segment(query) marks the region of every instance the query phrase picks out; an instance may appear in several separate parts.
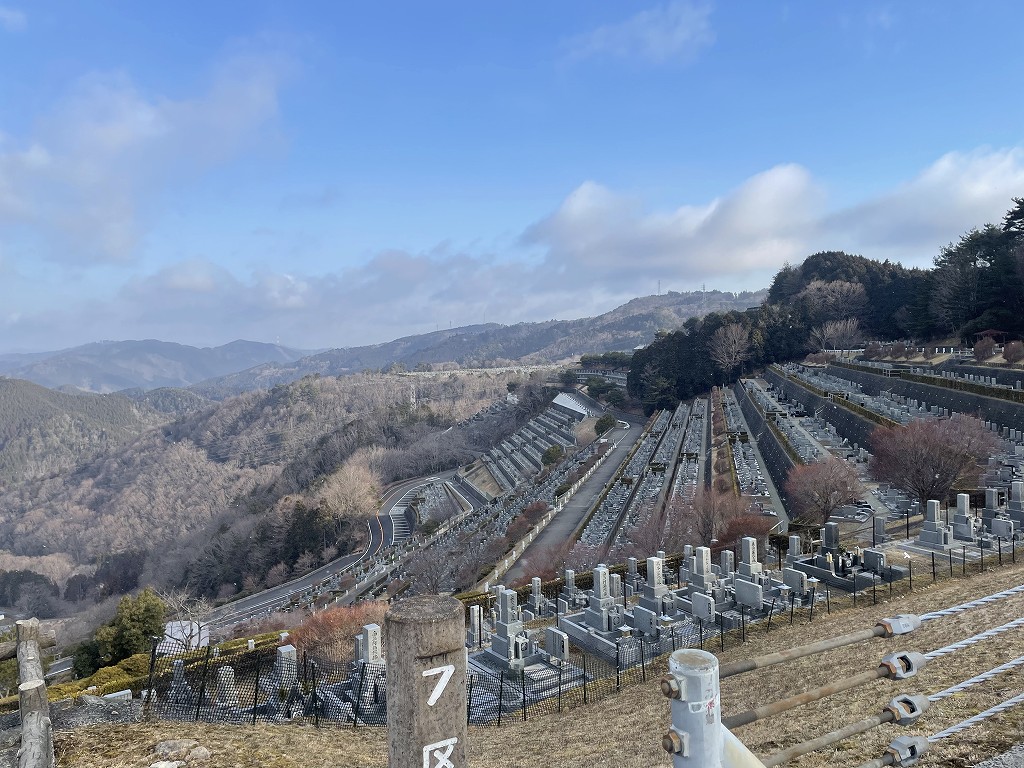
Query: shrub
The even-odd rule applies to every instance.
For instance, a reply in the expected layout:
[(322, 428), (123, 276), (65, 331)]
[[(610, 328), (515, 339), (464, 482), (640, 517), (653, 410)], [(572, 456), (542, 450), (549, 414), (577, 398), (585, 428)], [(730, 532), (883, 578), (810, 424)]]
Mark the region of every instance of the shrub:
[(984, 337), (976, 342), (973, 349), (975, 359), (978, 361), (985, 361), (993, 355), (995, 347), (995, 343), (993, 339), (989, 337)]
[(1024, 343), (1018, 340), (1012, 341), (1005, 345), (1003, 355), (1006, 362), (1012, 365), (1024, 360)]
[(387, 602), (369, 601), (354, 605), (329, 608), (311, 615), (304, 623), (291, 632), (289, 640), (301, 651), (312, 652), (338, 663), (344, 663), (353, 659), (353, 637), (361, 631), (363, 625), (375, 623), (383, 624), (384, 615), (388, 607)]

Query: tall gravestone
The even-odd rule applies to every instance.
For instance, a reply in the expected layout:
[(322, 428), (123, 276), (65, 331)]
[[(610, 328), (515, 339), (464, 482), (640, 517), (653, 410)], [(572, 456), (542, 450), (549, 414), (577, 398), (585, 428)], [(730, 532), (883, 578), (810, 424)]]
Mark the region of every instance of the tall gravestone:
[(589, 604), (584, 614), (584, 621), (586, 625), (599, 632), (604, 633), (614, 631), (618, 625), (618, 615), (616, 610), (615, 599), (611, 594), (609, 572), (607, 567), (602, 564), (593, 569), (593, 593), (589, 598)]
[(741, 563), (739, 569), (741, 575), (750, 579), (755, 577), (762, 572), (763, 568), (758, 559), (757, 543), (757, 539), (753, 537), (745, 537), (741, 539)]
[(978, 531), (978, 521), (974, 518), (970, 505), (970, 494), (957, 494), (957, 510), (953, 517), (952, 528), (953, 536), (955, 540), (973, 543), (977, 539)]
[(953, 535), (951, 527), (941, 522), (941, 513), (939, 501), (935, 500), (929, 500), (926, 505), (925, 517), (921, 530), (916, 541), (921, 545), (935, 550), (946, 551), (951, 547), (953, 542)]

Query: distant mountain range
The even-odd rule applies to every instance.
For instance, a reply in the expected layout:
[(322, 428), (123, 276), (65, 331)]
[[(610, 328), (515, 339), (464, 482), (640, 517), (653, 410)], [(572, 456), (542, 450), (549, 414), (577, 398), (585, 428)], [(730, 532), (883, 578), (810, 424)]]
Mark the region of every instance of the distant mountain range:
[(109, 393), (132, 388), (151, 389), (166, 387), (186, 387), (197, 382), (268, 363), (289, 363), (309, 354), (309, 350), (295, 350), (277, 345), (239, 340), (217, 347), (198, 348), (180, 344), (155, 340), (104, 341), (49, 353), (13, 354), (0, 356), (0, 374), (13, 378), (24, 379), (54, 389), (69, 389), (97, 393)]
[(156, 389), (187, 388), (201, 397), (215, 399), (295, 381), (310, 374), (335, 376), (399, 366), (411, 369), (451, 362), (465, 368), (509, 363), (549, 363), (573, 358), (585, 353), (628, 350), (651, 342), (658, 331), (675, 329), (691, 317), (718, 311), (741, 310), (761, 304), (768, 291), (733, 293), (710, 291), (666, 294), (636, 298), (598, 317), (505, 325), (481, 324), (406, 337), (380, 344), (336, 349), (314, 353), (272, 344), (238, 340), (221, 346), (202, 348), (154, 340), (98, 342), (55, 352), (0, 355), (0, 375), (30, 381), (56, 390), (98, 393), (119, 392), (169, 414), (197, 407), (184, 396), (165, 392), (157, 398), (143, 396)]
[(678, 328), (688, 318), (718, 311), (742, 310), (760, 305), (767, 295), (767, 290), (734, 294), (717, 291), (664, 294), (637, 298), (606, 313), (592, 318), (522, 323), (511, 325), (489, 324), (469, 326), (406, 337), (382, 344), (331, 350), (286, 363), (271, 362), (200, 383), (190, 388), (205, 397), (217, 398), (291, 382), (311, 374), (342, 375), (399, 365), (411, 370), (419, 366), (455, 363), (463, 367), (489, 366), (514, 363), (547, 363), (570, 359), (585, 353), (632, 350), (636, 346), (651, 343), (658, 331)]

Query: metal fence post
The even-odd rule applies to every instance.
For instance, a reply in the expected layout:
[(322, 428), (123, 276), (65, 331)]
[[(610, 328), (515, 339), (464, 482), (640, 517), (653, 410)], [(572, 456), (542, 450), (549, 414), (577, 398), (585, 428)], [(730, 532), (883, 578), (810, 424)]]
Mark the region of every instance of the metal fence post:
[(642, 679), (645, 683), (646, 679), (645, 649), (645, 642), (643, 636), (640, 639), (640, 653), (642, 672)]
[(933, 551), (931, 554), (931, 564), (933, 579), (933, 583), (937, 582), (936, 581), (936, 573), (935, 558), (935, 554)]
[(361, 666), (360, 677), (360, 682), (354, 707), (353, 716), (353, 726), (354, 728), (358, 726), (358, 722), (362, 696), (364, 691), (364, 687), (366, 678), (366, 662), (364, 661)]
[(521, 682), (522, 700), (523, 720), (526, 721), (527, 717), (527, 696), (525, 678), (525, 668), (521, 672)]
[(616, 639), (616, 691), (620, 690), (620, 679), (621, 641), (620, 639)]
[(693, 649), (684, 649), (673, 652), (668, 661), (669, 671), (661, 681), (661, 691), (671, 699), (671, 727), (662, 740), (663, 747), (671, 754), (674, 768), (722, 768), (723, 732), (721, 716), (718, 660), (713, 654)]
[(206, 680), (212, 647), (207, 644), (204, 661), (201, 681), (197, 699), (197, 702), (194, 721), (198, 721), (199, 716), (205, 692)]
[(561, 662), (558, 668), (558, 688), (557, 711), (560, 713), (562, 709), (562, 682), (563, 666)]
[(587, 680), (586, 660), (586, 656), (584, 653), (582, 656), (583, 678), (583, 699), (585, 705), (588, 701)]
[(258, 654), (256, 657), (256, 664), (254, 680), (253, 706), (252, 709), (252, 724), (255, 725), (256, 723), (257, 712), (256, 711), (258, 698), (260, 675), (260, 658)]
[(312, 695), (314, 710), (314, 725), (318, 728), (320, 724), (320, 704), (317, 689), (317, 666), (315, 662), (311, 662), (312, 680)]
[(148, 719), (152, 712), (152, 701), (155, 696), (153, 685), (157, 654), (157, 647), (161, 638), (153, 637), (150, 659), (147, 688), (146, 698), (144, 706), (144, 719)]
[(500, 728), (502, 715), (503, 701), (504, 679), (504, 670), (500, 670), (499, 675), (498, 709), (497, 723)]
[(468, 691), (467, 710), (467, 724), (469, 724), (471, 715), (472, 706), (473, 692), (474, 676), (470, 674), (469, 679)]

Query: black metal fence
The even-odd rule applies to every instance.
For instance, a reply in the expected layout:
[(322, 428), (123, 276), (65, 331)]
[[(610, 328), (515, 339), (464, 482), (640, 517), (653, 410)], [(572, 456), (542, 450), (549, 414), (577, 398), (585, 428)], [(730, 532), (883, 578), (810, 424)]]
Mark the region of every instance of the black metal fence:
[[(737, 646), (781, 623), (807, 623), (824, 620), (833, 611), (875, 604), (911, 593), (913, 587), (984, 572), (1017, 562), (1016, 543), (1008, 541), (983, 549), (963, 544), (933, 556), (915, 556), (909, 578), (883, 581), (853, 594), (821, 586), (810, 598), (784, 603), (777, 599), (754, 621), (749, 613), (732, 615), (726, 626), (740, 625), (729, 630), (721, 623), (685, 621), (664, 629), (659, 640), (630, 636), (598, 653), (572, 645), (567, 658), (559, 664), (534, 665), (528, 670), (501, 671), (472, 659), (467, 679), (468, 723), (497, 726), (594, 702), (629, 685), (660, 675), (668, 654), (679, 648), (698, 646), (717, 651)], [(383, 664), (339, 663), (311, 654), (292, 655), (273, 646), (222, 652), (211, 648), (158, 658), (154, 654), (143, 708), (149, 719), (242, 723), (298, 721), (321, 727), (381, 726), (386, 724), (385, 668)]]

